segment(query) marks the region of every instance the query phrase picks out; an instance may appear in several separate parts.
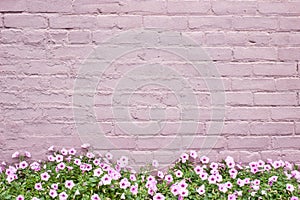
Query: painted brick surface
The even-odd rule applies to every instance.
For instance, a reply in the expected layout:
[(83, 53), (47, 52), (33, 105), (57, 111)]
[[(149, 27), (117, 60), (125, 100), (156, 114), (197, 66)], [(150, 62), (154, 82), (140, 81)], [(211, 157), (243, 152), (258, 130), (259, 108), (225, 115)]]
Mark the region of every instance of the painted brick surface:
[[(300, 33), (300, 4), (296, 1), (243, 1), (215, 0), (183, 1), (87, 0), (0, 0), (0, 159), (7, 159), (16, 150), (29, 150), (38, 158), (42, 158), (48, 147), (53, 144), (62, 147), (80, 146), (89, 135), (83, 137), (82, 132), (87, 132), (92, 135), (101, 132), (107, 140), (100, 141), (95, 150), (109, 150), (117, 154), (121, 148), (130, 155), (137, 165), (156, 157), (166, 164), (176, 157), (177, 150), (195, 149), (212, 156), (213, 161), (229, 155), (246, 163), (254, 159), (279, 158), (300, 162), (300, 93)], [(129, 46), (146, 44), (169, 49), (165, 51), (149, 48), (130, 51), (115, 60), (115, 55), (119, 54)], [(124, 40), (120, 37), (111, 41), (109, 38), (129, 30), (145, 30), (135, 37)], [(194, 69), (191, 62), (202, 65), (201, 73)], [(87, 95), (83, 94), (75, 88), (78, 81)], [(224, 103), (215, 91), (223, 91), (225, 95)], [(173, 70), (159, 71), (158, 65), (165, 66)], [(211, 65), (215, 66), (218, 76), (210, 72)], [(185, 58), (169, 53), (173, 49)], [(139, 71), (134, 71), (135, 67), (149, 65)], [(198, 51), (204, 51), (207, 55), (197, 55)], [(98, 65), (110, 66), (103, 70)], [(136, 83), (145, 83), (138, 87)], [(96, 88), (89, 92), (91, 86)], [(192, 91), (189, 97), (188, 88)], [(104, 47), (102, 52), (98, 47)], [(224, 112), (224, 116), (218, 115)], [(84, 65), (86, 70), (82, 71)]]

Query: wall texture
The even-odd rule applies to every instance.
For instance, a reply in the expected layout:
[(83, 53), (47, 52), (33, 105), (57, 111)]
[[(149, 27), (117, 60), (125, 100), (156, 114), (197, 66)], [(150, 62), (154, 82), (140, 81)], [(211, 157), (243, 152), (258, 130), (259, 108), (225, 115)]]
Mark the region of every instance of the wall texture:
[[(81, 145), (76, 124), (88, 124), (91, 116), (84, 116), (80, 119), (75, 119), (74, 114), (74, 86), (79, 74), (81, 65), (90, 54), (108, 38), (114, 34), (133, 29), (154, 30), (154, 42), (168, 46), (176, 45), (183, 34), (195, 40), (207, 53), (218, 70), (219, 78), (223, 83), (226, 98), (224, 119), (217, 119), (224, 123), (223, 129), (213, 136), (219, 138), (209, 154), (214, 159), (220, 159), (229, 154), (242, 161), (247, 162), (255, 159), (280, 158), (291, 161), (300, 161), (300, 109), (299, 105), (300, 75), (299, 63), (300, 57), (300, 2), (283, 0), (273, 1), (266, 0), (228, 1), (223, 0), (209, 1), (169, 1), (69, 0), (0, 0), (0, 153), (0, 159), (6, 159), (16, 150), (30, 150), (35, 157), (41, 158), (50, 145), (69, 147)], [(159, 51), (143, 51), (133, 54), (108, 68), (101, 78), (93, 96), (94, 100), (93, 111), (96, 117), (96, 123), (107, 138), (112, 138), (114, 145), (97, 147), (97, 149), (116, 151), (124, 148), (137, 163), (146, 158), (150, 160), (153, 156), (162, 161), (167, 158), (175, 158), (175, 148), (164, 149), (160, 148), (175, 135), (180, 135), (180, 141), (196, 139), (189, 147), (198, 150), (208, 133), (208, 129), (213, 120), (210, 115), (212, 99), (212, 94), (205, 84), (206, 78), (215, 78), (195, 75), (189, 64)], [(174, 77), (175, 81), (185, 80), (191, 85), (198, 104), (189, 106), (190, 110), (199, 109), (200, 117), (196, 119), (192, 117), (183, 119), (183, 115), (189, 115), (189, 109), (183, 111), (176, 99), (177, 93), (162, 86), (148, 85), (138, 88), (125, 90), (118, 97), (130, 96), (130, 101), (125, 104), (113, 98), (115, 86), (126, 74), (124, 70), (150, 61), (154, 63), (167, 63), (181, 74), (179, 78)], [(156, 134), (130, 133), (119, 128), (117, 122), (127, 121), (146, 124), (150, 121), (164, 126)], [(113, 107), (129, 108), (131, 119), (113, 115)], [(88, 79), (95, 75), (86, 73), (81, 79)], [(174, 38), (164, 32), (156, 29), (174, 32)], [(155, 115), (156, 110), (165, 112), (165, 116)], [(188, 129), (193, 125), (198, 125), (196, 132)], [(185, 45), (185, 51), (193, 50), (191, 46)], [(176, 132), (181, 124), (185, 131)], [(149, 73), (159, 74), (159, 72), (150, 70)], [(165, 76), (165, 82), (172, 81)], [(101, 60), (101, 55), (93, 61)], [(150, 82), (146, 77), (145, 82)], [(155, 156), (153, 150), (157, 151)], [(143, 155), (138, 153), (144, 151)]]

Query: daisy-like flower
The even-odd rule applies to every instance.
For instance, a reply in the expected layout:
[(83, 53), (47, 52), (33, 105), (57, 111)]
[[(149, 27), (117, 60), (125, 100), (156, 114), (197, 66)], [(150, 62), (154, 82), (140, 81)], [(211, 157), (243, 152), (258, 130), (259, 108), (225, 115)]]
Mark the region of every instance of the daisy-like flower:
[(71, 155), (75, 155), (76, 154), (76, 150), (74, 148), (70, 148), (72, 149), (69, 149), (68, 153)]
[(53, 145), (49, 147), (48, 150), (49, 151), (54, 151), (54, 146)]
[(31, 153), (27, 151), (25, 151), (25, 157), (30, 158), (31, 158)]
[(66, 156), (67, 154), (68, 156), (68, 150), (64, 148), (63, 147), (60, 151), (62, 155)]
[(197, 191), (199, 195), (201, 195), (205, 194), (205, 185), (203, 185), (199, 187), (196, 191)]
[(94, 194), (91, 196), (91, 200), (101, 200), (101, 199), (98, 194)]
[(57, 197), (57, 193), (56, 190), (50, 189), (49, 193), (50, 197), (54, 198)]
[(179, 178), (183, 176), (183, 172), (179, 170), (178, 169), (175, 173), (176, 177)]
[(68, 196), (66, 193), (67, 192), (61, 192), (59, 195), (59, 200), (67, 200)]
[(12, 154), (12, 158), (18, 158), (20, 155), (21, 154), (17, 151)]
[(49, 172), (45, 172), (41, 174), (41, 180), (46, 181), (48, 181), (50, 177), (51, 176), (47, 173)]
[(23, 195), (18, 195), (16, 198), (16, 200), (24, 200), (25, 199)]
[(81, 148), (86, 149), (88, 149), (90, 146), (90, 144), (86, 143), (84, 144), (83, 145), (82, 143)]
[(165, 200), (165, 196), (160, 193), (158, 193), (153, 196), (153, 200)]
[(293, 192), (295, 188), (294, 187), (294, 186), (290, 184), (286, 184), (286, 190), (287, 190), (291, 192)]
[(173, 179), (172, 175), (166, 175), (165, 178), (165, 180), (169, 183), (173, 181)]
[(57, 163), (59, 163), (63, 161), (63, 156), (58, 154), (58, 156), (57, 154), (55, 158)]
[(196, 151), (192, 150), (190, 152), (190, 157), (193, 157), (191, 158), (196, 159), (197, 157), (198, 156)]
[(52, 189), (57, 190), (58, 188), (58, 184), (52, 184), (51, 187)]
[(152, 166), (156, 168), (160, 167), (159, 166), (159, 164), (157, 160), (153, 160), (152, 162)]
[(42, 184), (40, 183), (36, 183), (35, 185), (35, 189), (39, 191), (42, 190)]
[(98, 168), (94, 170), (94, 172), (93, 176), (100, 177), (103, 173), (103, 172), (101, 168)]
[(22, 161), (21, 163), (20, 161), (19, 168), (24, 169), (28, 167), (28, 163), (26, 161)]
[(107, 185), (111, 184), (111, 182), (112, 178), (106, 174), (101, 178), (101, 182), (103, 185)]
[(109, 160), (113, 159), (113, 155), (112, 154), (108, 152), (108, 153), (105, 154), (105, 157)]
[(130, 192), (134, 195), (136, 195), (138, 192), (138, 186), (136, 183), (134, 186), (133, 184), (130, 188)]
[(74, 180), (67, 180), (65, 183), (65, 187), (71, 190), (75, 185), (73, 181)]
[(205, 156), (202, 156), (200, 159), (200, 161), (204, 164), (208, 164), (209, 162), (209, 158)]

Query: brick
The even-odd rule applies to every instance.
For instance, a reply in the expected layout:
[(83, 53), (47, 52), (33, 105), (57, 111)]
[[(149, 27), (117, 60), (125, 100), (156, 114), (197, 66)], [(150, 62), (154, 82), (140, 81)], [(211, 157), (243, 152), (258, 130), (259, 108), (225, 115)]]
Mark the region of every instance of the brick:
[(156, 29), (167, 29), (178, 30), (182, 30), (186, 29), (188, 24), (187, 19), (187, 17), (175, 16), (170, 17), (168, 16), (144, 16), (143, 19), (145, 28)]
[(207, 14), (210, 10), (211, 7), (210, 2), (202, 1), (183, 1), (185, 2), (177, 1), (168, 1), (167, 4), (167, 12), (171, 14)]
[(226, 92), (225, 95), (226, 101), (226, 105), (230, 105), (234, 106), (239, 105), (253, 105), (253, 96), (251, 92)]
[[(242, 121), (233, 122), (225, 121), (224, 123), (220, 122), (221, 126), (222, 126), (222, 130), (220, 131), (216, 131), (217, 133), (217, 135), (223, 135), (228, 136), (235, 135), (233, 136), (240, 135), (244, 135), (244, 136), (249, 134), (249, 126), (248, 122)], [(207, 122), (206, 125), (206, 134), (208, 134), (208, 131), (211, 127), (212, 129), (214, 128), (213, 124), (216, 122)], [(218, 128), (217, 125), (216, 128)]]
[(20, 14), (5, 14), (4, 17), (4, 23), (5, 27), (14, 28), (46, 28), (48, 25), (47, 20), (45, 17), (38, 15)]
[(284, 136), (280, 137), (273, 137), (273, 148), (276, 149), (298, 149), (299, 147), (300, 137), (298, 136)]
[(300, 122), (296, 122), (295, 125), (295, 132), (296, 134), (300, 134)]
[(222, 60), (223, 61), (228, 60), (228, 61), (232, 60), (232, 50), (231, 48), (227, 48), (223, 47), (222, 48), (218, 47), (204, 47), (203, 50), (207, 52), (208, 56), (214, 61)]
[(263, 14), (273, 14), (288, 15), (292, 15), (299, 14), (300, 12), (300, 3), (298, 2), (258, 2), (258, 11)]
[(225, 139), (221, 137), (215, 136), (201, 136), (196, 135), (192, 136), (183, 136), (181, 142), (182, 147), (183, 147), (186, 149), (200, 149), (200, 151), (202, 151), (214, 149), (225, 149), (227, 145)]
[(237, 152), (239, 153), (240, 162), (242, 162), (244, 164), (249, 164), (250, 162), (257, 161), (261, 159), (261, 156), (259, 152), (245, 151), (241, 151)]
[(294, 125), (293, 123), (277, 122), (252, 122), (250, 125), (250, 134), (253, 135), (276, 135), (292, 135), (294, 132)]
[(257, 105), (277, 106), (280, 105), (297, 105), (297, 94), (295, 93), (254, 93), (254, 104)]
[(232, 21), (232, 24), (233, 30), (273, 30), (277, 29), (277, 20), (276, 18), (258, 17), (248, 17), (244, 16), (242, 17), (234, 17)]
[(275, 89), (275, 81), (271, 78), (247, 78), (242, 79), (232, 79), (232, 86), (231, 84), (232, 90), (246, 90), (265, 91), (274, 91)]
[(179, 148), (183, 146), (182, 141), (180, 137), (172, 136), (171, 137), (167, 136), (165, 137), (161, 136), (157, 136), (153, 137), (139, 137), (136, 141), (138, 150), (150, 150), (155, 151), (163, 149), (168, 149), (172, 150), (177, 149), (181, 149)]
[(289, 31), (293, 31), (293, 30), (295, 31), (300, 30), (300, 18), (296, 17), (282, 17), (280, 18), (279, 19), (279, 29), (282, 30)]
[(284, 161), (288, 161), (290, 162), (299, 164), (300, 156), (300, 151), (298, 150), (282, 150), (282, 158)]
[(101, 0), (76, 0), (74, 1), (73, 2), (73, 7), (75, 12), (78, 13), (115, 13), (120, 12), (121, 5), (117, 2), (119, 1)]
[(300, 79), (294, 78), (279, 78), (281, 79), (276, 79), (275, 82), (276, 86), (276, 90), (280, 91), (287, 90), (299, 90), (300, 88)]
[(228, 140), (228, 148), (229, 150), (238, 149), (242, 149), (242, 150), (246, 149), (261, 150), (267, 150), (271, 145), (271, 139), (268, 137), (251, 137), (247, 136), (249, 137), (229, 137)]
[(162, 122), (161, 125), (162, 126), (160, 132), (161, 135), (168, 135), (170, 136), (175, 135), (179, 136), (194, 135), (203, 135), (205, 132), (205, 128), (203, 123), (201, 123), (190, 121), (175, 122), (177, 121), (173, 122)]
[(61, 16), (53, 16), (49, 17), (49, 24), (51, 28), (58, 29), (76, 29), (74, 28), (81, 29), (92, 29), (96, 27), (96, 17), (92, 16), (87, 16), (73, 15), (75, 16), (67, 15), (63, 15)]
[(91, 35), (89, 31), (71, 31), (68, 36), (69, 42), (72, 44), (85, 44), (89, 43), (91, 39)]
[(255, 1), (216, 1), (212, 1), (212, 9), (215, 14), (219, 15), (219, 14), (223, 15), (230, 14), (256, 14), (257, 6)]
[(3, 12), (8, 12), (6, 11), (13, 12), (18, 12), (25, 11), (26, 9), (26, 4), (27, 2), (23, 0), (2, 0), (4, 1), (0, 1), (0, 11)]
[(277, 52), (275, 48), (269, 47), (237, 47), (233, 48), (233, 55), (234, 59), (239, 60), (248, 60), (252, 61), (269, 60), (277, 60)]
[(40, 47), (40, 46), (33, 48), (31, 46), (27, 45), (15, 45), (11, 46), (1, 46), (0, 49), (0, 54), (1, 56), (3, 52), (4, 53), (4, 57), (12, 59), (45, 59), (46, 57), (46, 53), (45, 49)]
[(298, 32), (291, 34), (289, 34), (289, 44), (292, 45), (299, 45), (300, 43), (300, 33), (296, 33)]
[(297, 72), (296, 63), (277, 62), (271, 63), (273, 62), (269, 62), (264, 63), (257, 63), (253, 64), (253, 74), (259, 76), (292, 76), (296, 74)]
[(72, 0), (31, 0), (26, 2), (27, 10), (29, 12), (44, 12), (48, 13), (51, 12), (55, 13), (66, 12), (71, 12), (72, 10)]
[(272, 108), (271, 111), (271, 118), (274, 120), (299, 120), (300, 118), (300, 108), (298, 107), (283, 107), (281, 108)]
[(290, 44), (290, 35), (291, 35), (290, 33), (282, 32), (275, 32), (271, 34), (270, 35), (271, 39), (270, 40), (270, 44), (273, 45), (280, 46), (284, 46), (288, 44)]
[(228, 120), (268, 120), (270, 117), (270, 110), (269, 108), (259, 107), (261, 108), (243, 107), (232, 107), (227, 110), (226, 109), (226, 113), (225, 118)]
[(51, 30), (47, 32), (49, 42), (51, 42), (53, 44), (62, 44), (67, 43), (68, 39), (68, 32), (64, 30)]
[(92, 32), (92, 41), (96, 43), (97, 44), (103, 43), (108, 40), (112, 38), (112, 36), (119, 34), (119, 32), (114, 30), (99, 30)]
[(46, 42), (47, 35), (46, 35), (45, 31), (26, 31), (22, 34), (24, 34), (23, 39), (24, 44), (29, 44), (38, 45), (45, 44)]
[(166, 7), (167, 2), (163, 1), (133, 1), (127, 0), (122, 2), (122, 6), (120, 7), (120, 11), (124, 13), (140, 14), (143, 15), (158, 14), (162, 15), (163, 14), (167, 14), (167, 5)]
[(22, 42), (23, 37), (21, 36), (23, 36), (23, 32), (19, 30), (15, 30), (6, 29), (2, 30), (1, 31), (1, 37), (0, 39), (1, 43), (5, 44), (18, 43)]
[(49, 58), (64, 59), (82, 59), (86, 58), (93, 52), (93, 48), (90, 46), (82, 46), (78, 45), (80, 46), (55, 46), (49, 50), (48, 55)]
[(221, 76), (228, 77), (238, 77), (251, 76), (252, 74), (252, 65), (249, 63), (236, 63), (232, 62), (230, 63), (216, 63), (215, 65), (218, 71), (218, 72)]
[(295, 61), (299, 60), (300, 54), (300, 48), (298, 47), (290, 47), (286, 48), (279, 48), (278, 51), (278, 58), (281, 60)]
[(262, 159), (262, 160), (267, 161), (267, 159), (278, 160), (282, 159), (281, 155), (282, 157), (282, 155), (281, 151), (277, 150), (273, 150), (274, 149), (270, 150), (266, 150), (260, 151), (260, 152)]
[(232, 19), (231, 17), (217, 16), (210, 17), (206, 16), (202, 17), (198, 16), (190, 16), (189, 19), (189, 27), (190, 29), (203, 30), (219, 30), (230, 29), (232, 25)]

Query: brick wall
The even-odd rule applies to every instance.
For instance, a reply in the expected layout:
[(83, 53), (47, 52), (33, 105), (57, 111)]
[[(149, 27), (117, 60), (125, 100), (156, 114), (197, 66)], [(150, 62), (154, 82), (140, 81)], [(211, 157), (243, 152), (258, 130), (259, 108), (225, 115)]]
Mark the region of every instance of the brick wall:
[[(81, 145), (79, 125), (86, 131), (94, 133), (90, 125), (91, 121), (98, 126), (100, 131), (115, 145), (99, 145), (96, 149), (115, 152), (119, 149), (126, 150), (137, 163), (145, 158), (150, 159), (154, 157), (163, 161), (168, 158), (176, 158), (176, 148), (161, 148), (164, 144), (168, 143), (177, 135), (175, 147), (203, 150), (201, 146), (208, 137), (218, 138), (209, 154), (215, 159), (220, 159), (229, 154), (242, 161), (247, 162), (254, 159), (281, 158), (292, 161), (300, 161), (300, 102), (299, 98), (300, 82), (299, 76), (300, 42), (300, 2), (283, 0), (273, 1), (252, 0), (242, 1), (211, 0), (203, 1), (169, 1), (72, 0), (0, 0), (0, 143), (1, 159), (5, 159), (16, 150), (31, 150), (36, 157), (41, 157), (50, 145), (70, 147)], [(192, 67), (188, 63), (159, 51), (150, 51), (142, 50), (124, 57), (105, 71), (104, 76), (96, 73), (79, 73), (82, 65), (90, 55), (110, 37), (131, 29), (151, 30), (154, 35), (147, 37), (158, 44), (173, 46), (179, 43), (178, 39), (183, 35), (193, 39), (209, 56), (211, 61), (218, 71), (219, 77), (195, 74)], [(127, 74), (129, 69), (149, 62), (167, 65), (180, 73), (179, 77), (160, 79), (161, 86), (150, 85), (133, 90), (129, 87), (116, 97), (123, 98), (131, 97), (127, 105), (115, 98), (115, 87)], [(79, 78), (88, 85), (91, 78), (96, 76), (100, 83), (94, 91), (92, 112), (78, 118), (74, 117), (74, 109), (81, 105), (74, 104), (75, 83)], [(181, 92), (166, 90), (165, 86), (173, 80), (178, 87), (181, 80), (187, 81), (191, 86), (198, 103), (187, 107), (192, 111), (197, 108), (200, 114), (199, 118), (188, 117), (183, 120), (183, 116), (189, 115), (189, 110), (182, 110), (176, 98)], [(220, 79), (224, 85), (225, 102), (224, 109), (224, 118), (214, 119), (210, 116), (212, 109), (213, 95), (204, 82), (210, 78)], [(133, 123), (148, 124), (154, 121), (153, 134), (132, 133), (119, 127), (118, 123), (126, 122)], [(114, 115), (113, 109), (118, 107), (129, 109), (130, 113), (127, 117)], [(214, 121), (222, 124), (222, 130), (212, 135), (207, 134)], [(199, 59), (190, 52), (196, 51), (193, 46), (187, 45), (183, 49), (191, 55), (190, 59)], [(93, 60), (96, 64), (113, 55), (105, 55), (101, 54)], [(142, 73), (127, 80), (143, 79)], [(118, 51), (124, 44), (117, 43), (114, 47)], [(184, 147), (184, 140), (193, 141), (190, 145)], [(196, 131), (189, 128), (197, 124)], [(143, 129), (132, 128), (132, 132)], [(156, 112), (165, 114), (162, 118)], [(160, 73), (149, 70), (150, 74)], [(178, 126), (184, 127), (179, 133)], [(174, 38), (170, 37), (170, 32), (174, 33)], [(145, 83), (149, 83), (149, 79), (145, 78)]]

